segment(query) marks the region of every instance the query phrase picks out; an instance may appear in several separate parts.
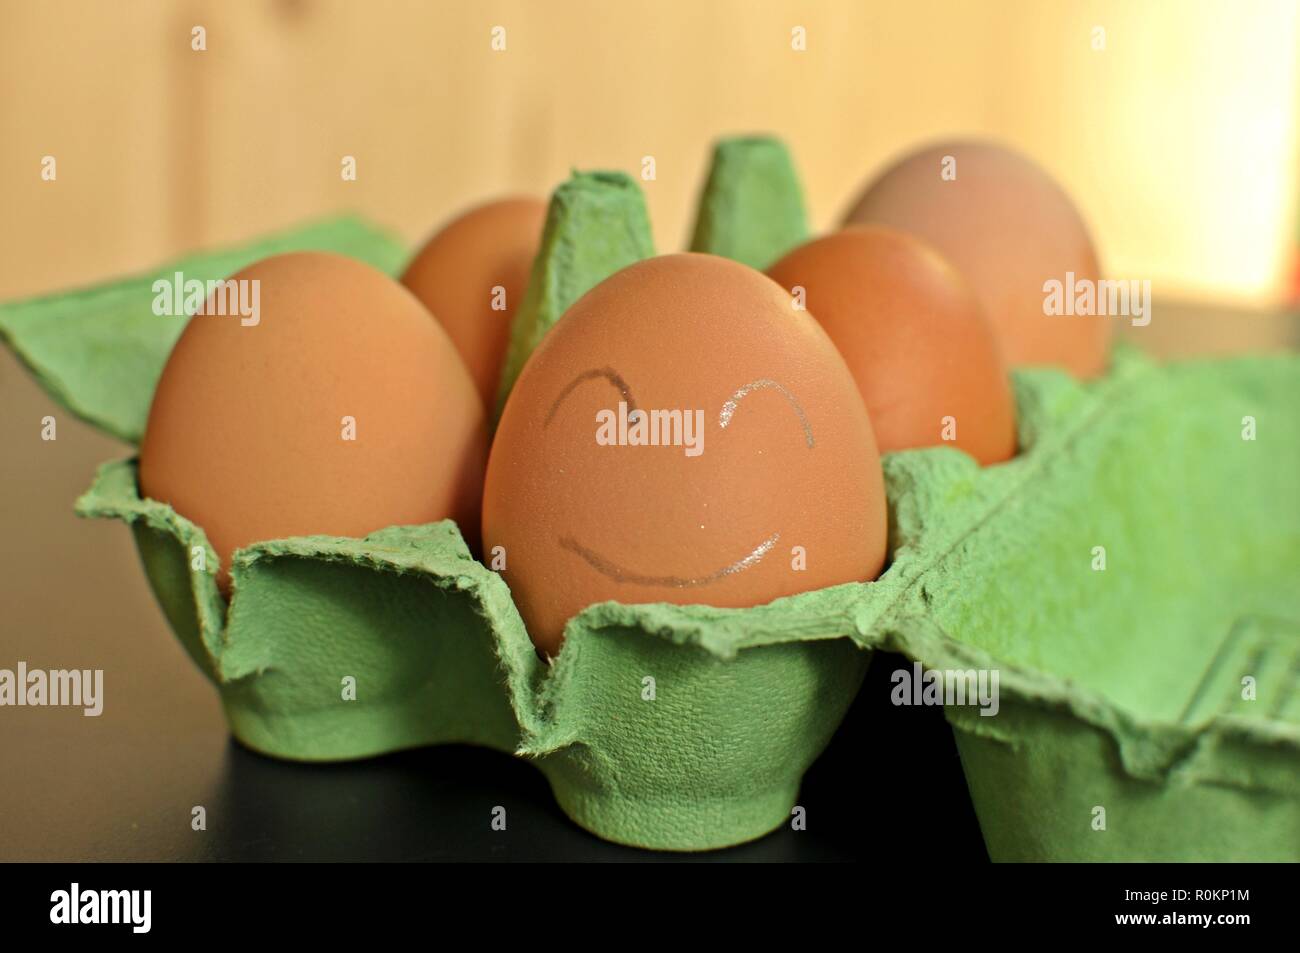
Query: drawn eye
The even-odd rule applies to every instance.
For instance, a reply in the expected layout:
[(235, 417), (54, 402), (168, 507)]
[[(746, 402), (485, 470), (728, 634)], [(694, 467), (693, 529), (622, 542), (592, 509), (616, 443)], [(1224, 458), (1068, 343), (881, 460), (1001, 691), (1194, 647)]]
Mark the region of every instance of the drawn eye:
[(630, 413), (636, 411), (636, 405), (624, 378), (612, 368), (606, 367), (585, 371), (576, 376), (561, 392), (552, 405), (543, 424), (543, 429), (549, 426), (564, 401), (580, 386), (587, 381), (599, 379), (605, 380), (617, 390)]
[(719, 414), (719, 426), (724, 429), (729, 425), (741, 400), (756, 391), (766, 389), (775, 389), (785, 398), (799, 419), (808, 448), (812, 449), (815, 445), (813, 433), (805, 411), (792, 393), (777, 381), (769, 379), (759, 379), (742, 386), (724, 404)]

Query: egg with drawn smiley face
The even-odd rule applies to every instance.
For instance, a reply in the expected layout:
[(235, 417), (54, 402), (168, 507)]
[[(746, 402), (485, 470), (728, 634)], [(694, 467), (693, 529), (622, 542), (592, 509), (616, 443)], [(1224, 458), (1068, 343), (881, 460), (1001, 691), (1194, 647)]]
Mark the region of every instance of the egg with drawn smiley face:
[(535, 350), (508, 399), (494, 441), (486, 479), (482, 523), (486, 557), (505, 577), (535, 645), (547, 656), (559, 653), (566, 622), (588, 605), (608, 600), (746, 607), (834, 584), (874, 579), (885, 563), (887, 520), (881, 463), (867, 413), (850, 372), (824, 331), (776, 282), (741, 264), (711, 255), (679, 254), (648, 259), (619, 271), (577, 301)]

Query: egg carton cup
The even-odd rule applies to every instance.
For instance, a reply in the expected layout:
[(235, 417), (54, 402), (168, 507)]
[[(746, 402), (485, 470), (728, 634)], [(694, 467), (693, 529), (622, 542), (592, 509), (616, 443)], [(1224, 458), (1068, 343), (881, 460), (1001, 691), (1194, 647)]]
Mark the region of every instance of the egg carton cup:
[(1157, 365), (1121, 349), (1106, 379), (1084, 387), (1060, 375), (1033, 372), (1016, 375), (1023, 453), (1009, 464), (980, 471), (937, 450), (894, 455), (885, 462), (897, 514), (894, 572), (913, 553), (926, 554), (908, 610), (893, 615), (871, 641), (940, 671), (999, 671), (1001, 708), (990, 718), (971, 705), (946, 707), (989, 854), (997, 861), (1300, 861), (1300, 496), (1295, 489), (1300, 466), (1300, 360), (1295, 354)]
[[(243, 744), (266, 754), (294, 760), (339, 761), (432, 744), (475, 743), (533, 760), (545, 772), (562, 807), (576, 822), (612, 840), (658, 848), (687, 849), (740, 842), (764, 834), (789, 816), (803, 772), (829, 740), (865, 673), (866, 654), (821, 620), (787, 625), (797, 606), (770, 606), (740, 614), (662, 606), (595, 605), (570, 622), (563, 651), (553, 666), (540, 662), (502, 579), (472, 558), (453, 522), (385, 529), (361, 539), (317, 536), (267, 542), (236, 552), (231, 567), (233, 589), (228, 611), (209, 571), (194, 569), (196, 551), (215, 559), (202, 530), (161, 503), (138, 497), (133, 461), (106, 464), (76, 507), (80, 515), (122, 519), (131, 526), (151, 585), (178, 639), (220, 693), (231, 731)], [(828, 592), (806, 602), (836, 602), (851, 594)]]
[[(1300, 505), (1293, 484), (1300, 467), (1300, 359), (1286, 356), (1156, 366), (1130, 349), (1118, 349), (1108, 375), (1085, 385), (1048, 370), (1015, 374), (1021, 453), (1012, 461), (986, 469), (949, 447), (890, 454), (884, 461), (890, 504), (890, 564), (880, 579), (797, 595), (752, 609), (599, 603), (569, 621), (564, 648), (552, 665), (538, 659), (502, 579), (472, 558), (453, 523), (392, 527), (362, 538), (308, 537), (263, 542), (234, 554), (228, 607), (215, 587), (216, 559), (201, 528), (138, 492), (133, 460), (106, 464), (76, 507), (82, 516), (122, 519), (130, 525), (152, 588), (181, 644), (218, 689), (233, 736), (252, 749), (294, 760), (342, 760), (430, 744), (475, 743), (535, 761), (570, 818), (604, 838), (642, 847), (697, 851), (744, 842), (788, 822), (804, 771), (822, 750), (856, 694), (873, 648), (895, 650), (933, 670), (998, 672), (998, 714), (946, 707), (990, 854), (995, 859), (1300, 859), (1300, 695), (1296, 688)], [(56, 400), (111, 433), (138, 436), (167, 348), (109, 334), (148, 306), (147, 281), (67, 297), (0, 307), (0, 332)], [(330, 246), (397, 267), (393, 241), (351, 219), (273, 240), (275, 248)], [(265, 243), (192, 263), (217, 277), (269, 252)], [(1242, 439), (1247, 417), (1257, 422), (1256, 440)], [(119, 402), (101, 408), (95, 398), (111, 391)]]

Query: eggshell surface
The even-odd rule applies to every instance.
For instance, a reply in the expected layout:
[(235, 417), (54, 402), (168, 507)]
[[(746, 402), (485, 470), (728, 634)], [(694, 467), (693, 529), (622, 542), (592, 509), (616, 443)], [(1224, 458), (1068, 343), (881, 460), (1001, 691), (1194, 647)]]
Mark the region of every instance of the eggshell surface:
[(539, 244), (547, 212), (546, 203), (530, 197), (516, 197), (484, 204), (457, 217), (431, 238), (410, 262), (401, 280), (430, 311), (447, 332), (469, 370), (485, 406), (494, 406), (514, 313), (524, 296), (534, 256)]
[(232, 276), (238, 282), (257, 282), (260, 313), (258, 323), (245, 326), (238, 315), (194, 314), (172, 351), (155, 392), (140, 453), (139, 477), (142, 494), (165, 502), (204, 530), (220, 559), (219, 585), (228, 590), (230, 557), (235, 550), (257, 541), (315, 533), (358, 537), (390, 525), (427, 523), (451, 517), (471, 540), (477, 540), (479, 494), (487, 449), (485, 413), (469, 376), (445, 333), (406, 289), (368, 265), (333, 254), (295, 253), (265, 259)]
[(959, 274), (935, 251), (917, 237), (886, 227), (849, 227), (800, 246), (770, 268), (768, 274), (789, 291), (802, 287), (806, 307), (828, 334), (852, 371), (866, 405), (881, 453), (945, 444), (969, 453), (983, 465), (1012, 458), (1016, 448), (1015, 410), (1010, 384), (991, 328), (976, 298)]
[(588, 605), (606, 600), (744, 607), (831, 584), (874, 579), (886, 559), (886, 508), (880, 461), (865, 408), (851, 375), (826, 334), (776, 283), (746, 266), (711, 255), (683, 254), (647, 259), (615, 273), (576, 302), (549, 333), (525, 367), (503, 411), (489, 461), (483, 509), (484, 550), (504, 556), (504, 575), (535, 644), (548, 655), (559, 651), (566, 621)]
[(1085, 224), (1071, 200), (1050, 176), (1026, 157), (985, 141), (941, 143), (906, 156), (876, 179), (845, 219), (846, 224), (883, 224), (911, 232), (932, 244), (967, 279), (986, 310), (1008, 366), (1055, 365), (1086, 379), (1105, 371), (1112, 317), (1044, 313), (1047, 281), (1096, 281), (1101, 277), (1099, 262)]

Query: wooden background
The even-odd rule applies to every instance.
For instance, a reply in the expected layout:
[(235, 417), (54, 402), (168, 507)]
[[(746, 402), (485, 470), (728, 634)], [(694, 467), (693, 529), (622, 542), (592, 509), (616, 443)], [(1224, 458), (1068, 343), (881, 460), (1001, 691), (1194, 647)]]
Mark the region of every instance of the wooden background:
[[(655, 155), (659, 179), (645, 184), (660, 249), (678, 249), (686, 239), (711, 140), (724, 133), (774, 130), (789, 140), (804, 176), (815, 226), (833, 224), (861, 184), (890, 157), (924, 139), (959, 133), (992, 135), (1016, 144), (1053, 170), (1085, 210), (1111, 275), (1152, 279), (1157, 298), (1274, 307), (1287, 289), (1296, 222), (1297, 8), (1292, 2), (1098, 2), (918, 0), (901, 4), (837, 0), (718, 0), (470, 2), (303, 0), (0, 0), (0, 300), (50, 291), (148, 268), (185, 249), (231, 242), (337, 209), (359, 209), (414, 242), (468, 203), (510, 191), (545, 193), (573, 167), (639, 170), (642, 155)], [(341, 181), (342, 156), (357, 157), (358, 181)], [(46, 154), (57, 160), (56, 182), (39, 178)], [(492, 27), (506, 27), (506, 51), (491, 50)], [(206, 52), (190, 49), (195, 24), (206, 28)], [(806, 29), (807, 52), (790, 49), (794, 26)], [(1105, 49), (1094, 49), (1097, 27), (1105, 30)]]

